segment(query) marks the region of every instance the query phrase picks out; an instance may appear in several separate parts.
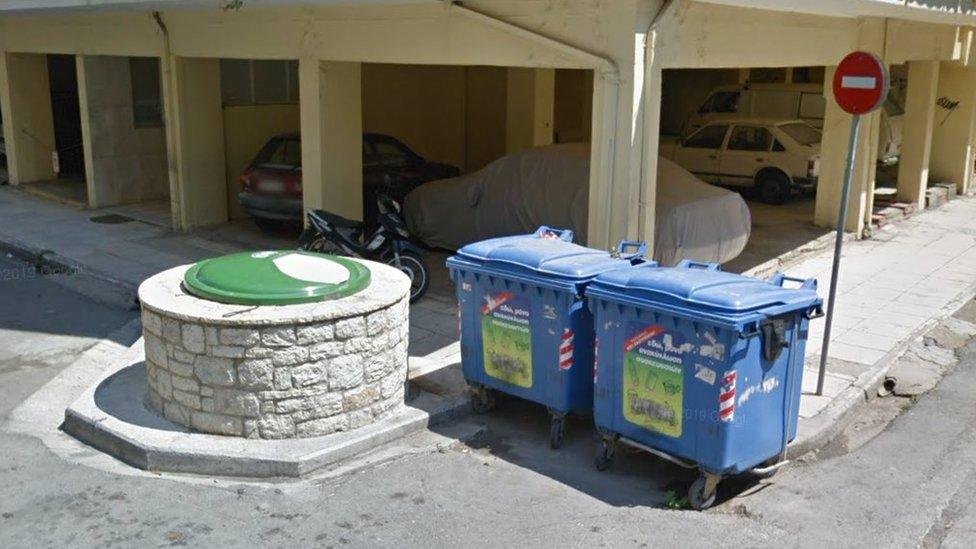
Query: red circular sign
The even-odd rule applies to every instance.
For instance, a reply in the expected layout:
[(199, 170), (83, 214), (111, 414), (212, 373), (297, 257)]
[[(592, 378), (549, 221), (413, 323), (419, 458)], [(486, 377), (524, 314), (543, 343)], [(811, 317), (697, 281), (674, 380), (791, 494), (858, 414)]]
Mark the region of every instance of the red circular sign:
[(887, 97), (889, 90), (889, 77), (887, 65), (877, 56), (870, 53), (857, 51), (847, 55), (838, 66), (833, 81), (833, 92), (838, 105), (846, 112), (857, 115), (869, 113), (879, 108)]

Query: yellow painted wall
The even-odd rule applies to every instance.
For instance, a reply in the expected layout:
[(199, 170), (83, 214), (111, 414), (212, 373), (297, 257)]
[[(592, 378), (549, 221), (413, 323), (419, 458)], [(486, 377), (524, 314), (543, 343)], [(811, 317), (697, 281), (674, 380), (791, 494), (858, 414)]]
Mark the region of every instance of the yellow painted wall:
[(51, 155), (55, 148), (51, 100), (46, 55), (0, 53), (0, 103), (4, 113), (3, 129), (8, 158), (8, 174), (12, 184), (17, 184), (55, 178)]
[(448, 66), (364, 64), (362, 69), (363, 131), (388, 134), (400, 140), (429, 161), (448, 163), (465, 169), (465, 67)]
[(178, 228), (185, 229), (227, 222), (227, 207), (223, 125), (221, 102), (219, 63), (217, 59), (175, 58), (172, 71), (174, 103), (167, 104), (166, 125), (174, 127), (171, 133), (175, 138), (175, 160), (176, 168), (181, 188), (177, 196)]
[(228, 106), (223, 107), (224, 139), (228, 206), (229, 218), (234, 219), (246, 217), (237, 197), (240, 191), (239, 178), (241, 174), (263, 145), (274, 135), (300, 131), (300, 109), (298, 104), (281, 104), (275, 105)]
[(697, 110), (713, 89), (721, 85), (738, 83), (738, 69), (677, 69), (663, 71), (660, 133), (666, 135), (679, 135), (689, 116)]
[(506, 108), (506, 68), (477, 66), (466, 68), (465, 166), (467, 172), (475, 171), (505, 154), (506, 138), (505, 112)]
[(555, 73), (554, 129), (557, 142), (578, 142), (589, 141), (590, 137), (592, 116), (593, 72), (589, 70), (575, 69), (557, 69)]

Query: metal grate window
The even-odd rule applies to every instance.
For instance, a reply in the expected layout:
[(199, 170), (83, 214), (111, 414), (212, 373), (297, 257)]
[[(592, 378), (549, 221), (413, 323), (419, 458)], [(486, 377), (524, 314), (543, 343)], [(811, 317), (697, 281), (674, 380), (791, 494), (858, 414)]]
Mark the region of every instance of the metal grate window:
[(159, 59), (155, 57), (130, 57), (129, 62), (133, 111), (133, 123), (136, 128), (163, 127), (163, 111), (161, 93), (161, 76)]

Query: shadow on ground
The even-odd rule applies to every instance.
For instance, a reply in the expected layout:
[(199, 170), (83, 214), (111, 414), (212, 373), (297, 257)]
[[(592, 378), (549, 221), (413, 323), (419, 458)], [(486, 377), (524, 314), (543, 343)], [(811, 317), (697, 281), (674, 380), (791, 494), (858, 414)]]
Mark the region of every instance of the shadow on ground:
[[(500, 397), (498, 408), (490, 414), (472, 415), (460, 420), (483, 424), (485, 428), (480, 438), (468, 442), (468, 446), (478, 452), (485, 452), (515, 466), (531, 470), (614, 506), (668, 508), (675, 504), (681, 505), (691, 484), (698, 476), (698, 472), (683, 468), (645, 452), (620, 444), (612, 467), (605, 471), (598, 471), (594, 464), (598, 440), (592, 418), (572, 415), (568, 419), (563, 447), (558, 450), (549, 448), (549, 416), (545, 407), (511, 397)], [(718, 489), (718, 497), (713, 510), (729, 500), (735, 501), (764, 488), (766, 484), (749, 475), (723, 480)], [(442, 427), (436, 426), (431, 429), (437, 433)]]

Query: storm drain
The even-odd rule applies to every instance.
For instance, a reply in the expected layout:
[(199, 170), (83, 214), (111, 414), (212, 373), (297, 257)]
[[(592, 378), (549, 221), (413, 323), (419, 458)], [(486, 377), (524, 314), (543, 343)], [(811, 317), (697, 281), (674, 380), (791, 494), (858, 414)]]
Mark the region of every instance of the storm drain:
[(106, 214), (108, 215), (95, 216), (90, 218), (90, 221), (97, 223), (106, 224), (118, 224), (127, 223), (135, 220), (126, 216), (115, 214)]

